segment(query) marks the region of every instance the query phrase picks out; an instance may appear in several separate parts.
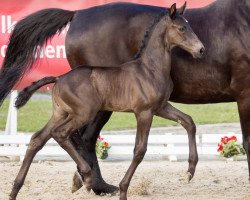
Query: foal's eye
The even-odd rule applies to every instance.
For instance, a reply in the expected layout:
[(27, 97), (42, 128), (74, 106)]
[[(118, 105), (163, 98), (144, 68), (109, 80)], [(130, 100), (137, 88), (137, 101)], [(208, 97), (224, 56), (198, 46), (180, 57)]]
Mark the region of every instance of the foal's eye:
[(182, 32), (183, 32), (187, 29), (186, 28), (185, 26), (181, 27), (178, 29)]

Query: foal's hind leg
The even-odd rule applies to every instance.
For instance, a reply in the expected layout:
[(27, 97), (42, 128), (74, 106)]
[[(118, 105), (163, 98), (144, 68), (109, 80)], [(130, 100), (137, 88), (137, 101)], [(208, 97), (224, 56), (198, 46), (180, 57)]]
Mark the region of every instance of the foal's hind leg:
[(163, 109), (156, 114), (158, 116), (175, 121), (181, 124), (186, 130), (188, 134), (189, 144), (189, 160), (188, 177), (188, 181), (190, 181), (194, 175), (196, 166), (198, 161), (198, 157), (196, 141), (195, 134), (196, 136), (196, 127), (192, 119), (189, 115), (187, 115), (175, 108), (170, 104), (168, 103)]
[(78, 170), (80, 174), (84, 179), (87, 190), (91, 190), (91, 169), (89, 165), (83, 158), (75, 148), (73, 144), (71, 142), (69, 136), (76, 131), (80, 126), (81, 128), (81, 120), (78, 120), (77, 117), (68, 116), (59, 126), (54, 129), (51, 133), (53, 137), (58, 143), (71, 157), (76, 163), (78, 167)]
[(28, 172), (30, 166), (36, 154), (45, 144), (51, 137), (48, 127), (49, 125), (47, 124), (43, 129), (33, 135), (30, 142), (23, 161), (22, 165), (16, 178), (14, 182), (12, 190), (9, 198), (11, 199), (9, 200), (15, 200), (17, 195), (23, 184), (26, 176)]
[(153, 117), (151, 111), (144, 111), (136, 115), (137, 123), (137, 129), (135, 145), (134, 152), (134, 156), (131, 164), (124, 177), (120, 183), (119, 185), (120, 187), (120, 200), (127, 200), (127, 190), (133, 175), (137, 167), (143, 159), (146, 152), (147, 148), (148, 137)]

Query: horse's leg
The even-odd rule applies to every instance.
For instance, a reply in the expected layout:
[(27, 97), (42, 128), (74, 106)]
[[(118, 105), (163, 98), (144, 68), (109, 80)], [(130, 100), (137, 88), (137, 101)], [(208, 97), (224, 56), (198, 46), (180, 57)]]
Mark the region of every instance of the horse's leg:
[(249, 91), (248, 95), (242, 96), (237, 100), (238, 107), (240, 119), (242, 131), (243, 137), (243, 145), (247, 155), (248, 164), (249, 176), (249, 181), (250, 179), (250, 93)]
[[(117, 192), (118, 191), (118, 187), (108, 184), (102, 178), (99, 166), (96, 155), (95, 148), (97, 139), (100, 132), (102, 128), (106, 123), (109, 119), (112, 113), (113, 112), (109, 112), (105, 111), (106, 112), (99, 112), (96, 116), (94, 120), (86, 126), (79, 130), (80, 133), (72, 135), (71, 139), (77, 149), (77, 150), (81, 155), (89, 164), (92, 168), (91, 172), (92, 178), (92, 189), (95, 193), (96, 194), (100, 195), (102, 193), (110, 193), (112, 194)], [(72, 192), (76, 191), (81, 187), (83, 182), (82, 181), (80, 176), (76, 172), (73, 178), (73, 183)], [(81, 134), (82, 140), (80, 137)]]
[(197, 151), (196, 138), (195, 139), (196, 133), (196, 127), (191, 117), (175, 108), (170, 104), (168, 103), (163, 109), (156, 114), (158, 116), (175, 121), (181, 124), (186, 130), (188, 134), (189, 144), (189, 160), (188, 177), (188, 181), (190, 181), (194, 175), (196, 166), (198, 161), (198, 155)]
[(250, 90), (249, 86), (250, 68), (250, 55), (246, 54), (246, 52), (236, 51), (237, 53), (233, 52), (231, 56), (232, 61), (230, 63), (232, 64), (230, 68), (231, 75), (230, 86), (231, 89), (237, 103), (241, 126), (243, 139), (243, 146), (246, 152), (248, 163), (248, 168), (249, 172), (248, 176), (250, 181)]
[(49, 125), (47, 124), (43, 129), (33, 135), (30, 142), (23, 161), (22, 165), (16, 178), (14, 182), (12, 190), (10, 195), (10, 199), (12, 200), (16, 199), (16, 197), (24, 182), (26, 176), (28, 172), (30, 166), (36, 154), (45, 144), (51, 137), (50, 132), (48, 127)]
[(81, 156), (72, 143), (69, 138), (70, 135), (79, 128), (81, 123), (82, 123), (82, 120), (77, 119), (77, 117), (69, 116), (63, 121), (65, 122), (62, 123), (51, 132), (52, 136), (58, 143), (71, 157), (74, 160), (78, 167), (79, 172), (82, 177), (84, 177), (86, 187), (88, 191), (91, 190), (91, 168), (89, 165), (82, 156)]
[(152, 122), (153, 115), (152, 115), (151, 111), (142, 111), (144, 112), (136, 113), (137, 125), (136, 141), (135, 142), (134, 154), (132, 162), (124, 177), (120, 183), (119, 185), (120, 187), (120, 200), (126, 200), (127, 198), (127, 190), (133, 175), (137, 167), (143, 159), (147, 149), (148, 136)]

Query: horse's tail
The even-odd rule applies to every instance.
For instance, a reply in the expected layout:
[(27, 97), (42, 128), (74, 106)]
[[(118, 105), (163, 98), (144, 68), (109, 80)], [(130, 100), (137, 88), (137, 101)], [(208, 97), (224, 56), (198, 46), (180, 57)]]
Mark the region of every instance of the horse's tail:
[(15, 103), (15, 105), (18, 109), (26, 104), (31, 97), (34, 93), (37, 90), (43, 86), (51, 83), (55, 83), (57, 79), (57, 77), (46, 77), (32, 83), (31, 85), (27, 87), (19, 93), (17, 99)]
[(60, 33), (65, 26), (71, 21), (74, 15), (75, 11), (70, 11), (59, 9), (53, 9), (45, 9), (32, 14), (23, 19), (17, 23), (11, 35), (2, 68), (0, 72), (0, 106), (13, 87), (17, 84), (28, 70), (31, 69), (36, 59), (34, 56), (39, 47), (43, 46), (53, 36), (57, 33)]

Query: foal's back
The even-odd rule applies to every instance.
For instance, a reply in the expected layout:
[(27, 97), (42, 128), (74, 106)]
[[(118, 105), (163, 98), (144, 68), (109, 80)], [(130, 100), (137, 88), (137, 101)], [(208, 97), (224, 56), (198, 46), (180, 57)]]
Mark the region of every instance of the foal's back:
[(119, 67), (108, 68), (104, 67), (81, 66), (60, 77), (57, 82), (54, 89), (53, 95), (56, 101), (64, 105), (64, 111), (66, 107), (68, 112), (75, 112), (79, 113), (79, 107), (90, 107), (92, 105), (99, 110), (122, 111), (133, 111), (137, 109), (141, 109), (146, 106), (151, 106), (159, 101), (159, 95), (166, 94), (159, 91), (166, 89), (167, 86), (161, 80), (154, 72), (147, 69), (139, 59), (133, 61), (125, 63)]

